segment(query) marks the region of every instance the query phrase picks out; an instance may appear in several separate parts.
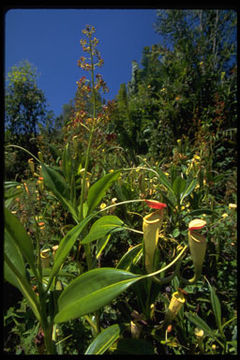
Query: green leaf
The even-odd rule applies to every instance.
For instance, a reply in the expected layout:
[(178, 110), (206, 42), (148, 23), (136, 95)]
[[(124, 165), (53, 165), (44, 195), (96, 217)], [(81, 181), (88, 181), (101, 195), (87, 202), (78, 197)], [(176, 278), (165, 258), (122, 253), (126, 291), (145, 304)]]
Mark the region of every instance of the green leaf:
[(142, 255), (143, 251), (142, 247), (142, 243), (139, 244), (133, 247), (127, 252), (122, 257), (117, 265), (118, 270), (119, 269), (122, 269), (128, 271), (130, 270), (132, 264), (136, 264)]
[(184, 190), (186, 186), (186, 182), (185, 180), (180, 177), (182, 176), (177, 176), (174, 181), (172, 187), (175, 195), (177, 199), (180, 199), (180, 197)]
[(102, 199), (105, 195), (107, 190), (109, 189), (113, 182), (117, 180), (120, 175), (120, 171), (115, 171), (115, 172), (105, 175), (91, 186), (88, 192), (87, 202), (88, 206), (88, 214), (90, 213), (98, 206)]
[[(4, 184), (4, 201), (9, 200), (14, 198), (21, 194), (23, 191), (22, 187), (19, 189), (16, 188), (16, 186), (20, 186), (22, 184), (15, 181), (5, 181)], [(6, 201), (5, 204), (6, 206)], [(10, 201), (9, 202), (10, 204)]]
[(81, 241), (82, 244), (86, 244), (98, 239), (99, 239), (107, 235), (117, 229), (118, 230), (124, 230), (123, 224), (124, 225), (123, 221), (121, 220), (116, 216), (111, 215), (107, 215), (102, 217), (95, 222), (92, 226), (89, 232), (85, 238)]
[(15, 187), (21, 185), (21, 183), (14, 181), (4, 181), (4, 191), (9, 189), (12, 188), (17, 188)]
[[(25, 265), (23, 257), (21, 252), (19, 248), (16, 243), (10, 235), (5, 228), (4, 237), (4, 253), (12, 262), (15, 267), (24, 278), (25, 276)], [(15, 275), (6, 263), (4, 260), (4, 278), (10, 283), (21, 291), (20, 287)]]
[(216, 338), (217, 337), (214, 331), (212, 330), (211, 329), (204, 320), (200, 318), (197, 314), (190, 312), (185, 312), (184, 314), (188, 319), (190, 321), (194, 324), (199, 328), (203, 330), (204, 330), (205, 334), (206, 334), (212, 337), (212, 338)]
[(158, 169), (157, 172), (158, 172), (159, 178), (161, 182), (174, 196), (175, 198), (175, 194), (171, 184), (167, 177), (162, 171), (163, 170)]
[(49, 278), (48, 289), (50, 285), (53, 278), (57, 273), (64, 261), (68, 255), (75, 242), (78, 238), (81, 232), (89, 221), (91, 220), (94, 215), (94, 213), (86, 218), (68, 232), (61, 241), (57, 250), (55, 257), (54, 262)]
[(215, 213), (215, 212), (209, 209), (197, 209), (195, 210), (194, 210), (186, 214), (185, 216), (198, 216), (203, 214), (210, 215), (216, 214)]
[(100, 259), (98, 258), (100, 257), (102, 253), (109, 241), (111, 236), (111, 234), (110, 234), (105, 237), (101, 239), (97, 242), (97, 248), (96, 259)]
[(216, 294), (215, 290), (214, 289), (209, 282), (206, 277), (205, 278), (207, 281), (209, 287), (210, 293), (211, 303), (212, 307), (216, 322), (218, 329), (219, 329), (221, 333), (222, 331), (221, 312), (221, 305), (219, 299)]
[(35, 275), (36, 276), (37, 276), (37, 272), (35, 264), (35, 259), (32, 242), (30, 237), (27, 234), (23, 226), (18, 219), (18, 218), (11, 214), (11, 212), (6, 208), (4, 209), (5, 221), (5, 232), (7, 233), (8, 239), (10, 236), (19, 249), (22, 255), (29, 264), (31, 268)]
[(97, 268), (82, 274), (71, 282), (65, 289), (60, 296), (58, 300), (58, 307), (59, 311), (56, 315), (54, 321), (57, 323), (71, 320), (95, 311), (106, 305), (135, 282), (139, 280), (142, 277), (125, 271), (111, 268)]
[(197, 182), (197, 179), (193, 179), (190, 183), (191, 184), (187, 185), (185, 189), (181, 195), (180, 200), (180, 204), (182, 204), (182, 203), (185, 198), (186, 197), (191, 193), (197, 184), (198, 180)]
[(14, 189), (10, 188), (9, 190), (4, 192), (4, 200), (7, 200), (15, 198), (23, 192), (21, 189)]
[(40, 321), (40, 306), (39, 301), (36, 295), (29, 284), (26, 279), (15, 266), (6, 253), (5, 254), (5, 260), (6, 264), (13, 274), (14, 274), (16, 281), (18, 284), (17, 286), (27, 300), (35, 315), (38, 321)]
[(75, 221), (78, 223), (78, 218), (77, 213), (75, 209), (69, 200), (70, 198), (70, 194), (69, 187), (62, 176), (55, 170), (41, 163), (42, 172), (46, 186), (53, 192), (58, 199), (59, 200), (68, 208), (72, 215)]
[(176, 238), (180, 235), (180, 231), (179, 228), (175, 228), (172, 233), (172, 235), (175, 239)]
[(57, 197), (59, 193), (68, 200), (70, 197), (69, 188), (65, 180), (58, 171), (42, 163), (41, 164), (42, 173), (43, 175), (45, 184)]
[(69, 185), (71, 181), (72, 169), (72, 164), (71, 157), (69, 151), (69, 144), (66, 144), (65, 149), (64, 147), (62, 162), (62, 167), (65, 178), (68, 181)]
[(122, 270), (111, 268), (98, 268), (82, 274), (71, 282), (63, 291), (58, 300), (58, 307), (59, 311), (56, 315), (54, 321), (57, 323), (71, 320), (95, 311), (106, 305), (131, 285), (139, 280), (157, 275), (165, 271), (176, 263), (188, 247), (186, 245), (172, 262), (153, 273), (144, 275), (138, 275)]
[(120, 326), (117, 324), (115, 324), (111, 326), (102, 331), (93, 341), (88, 347), (85, 353), (86, 355), (95, 354), (95, 355), (100, 354), (100, 355), (104, 353), (119, 337), (120, 335)]

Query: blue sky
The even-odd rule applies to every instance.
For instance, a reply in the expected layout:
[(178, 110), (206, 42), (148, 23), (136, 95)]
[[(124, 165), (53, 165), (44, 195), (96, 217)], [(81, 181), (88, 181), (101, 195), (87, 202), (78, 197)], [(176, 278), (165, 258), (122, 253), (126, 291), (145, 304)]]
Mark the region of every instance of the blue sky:
[(7, 12), (5, 19), (5, 73), (9, 72), (12, 66), (26, 59), (35, 66), (40, 74), (38, 81), (39, 88), (44, 91), (50, 110), (54, 111), (55, 115), (59, 115), (62, 110), (62, 105), (67, 103), (74, 98), (77, 80), (88, 73), (81, 70), (77, 65), (77, 61), (83, 54), (79, 39), (84, 37), (81, 31), (88, 23), (96, 28), (95, 36), (100, 40), (98, 47), (104, 60), (103, 68), (98, 69), (110, 90), (105, 96), (106, 100), (114, 99), (122, 82), (127, 83), (131, 78), (131, 60), (136, 60), (140, 66), (144, 46), (150, 46), (160, 42), (160, 36), (154, 32), (153, 24), (156, 20), (156, 9), (150, 9), (63, 9), (59, 10), (49, 9), (18, 9)]

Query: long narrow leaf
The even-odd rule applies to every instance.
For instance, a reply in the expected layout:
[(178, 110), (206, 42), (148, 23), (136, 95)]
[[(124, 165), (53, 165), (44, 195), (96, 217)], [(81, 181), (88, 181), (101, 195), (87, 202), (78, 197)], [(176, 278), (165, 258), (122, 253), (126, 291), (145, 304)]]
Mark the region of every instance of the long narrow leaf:
[(171, 192), (174, 197), (175, 197), (175, 194), (171, 184), (167, 177), (162, 171), (163, 170), (159, 169), (157, 170), (159, 177), (159, 178), (162, 184)]
[(99, 354), (100, 355), (106, 352), (106, 351), (120, 336), (120, 327), (118, 324), (114, 324), (101, 332), (92, 342), (88, 347), (85, 353), (87, 355), (93, 354), (97, 355)]
[(204, 214), (208, 215), (212, 215), (216, 213), (215, 212), (209, 209), (203, 208), (201, 209), (197, 209), (190, 212), (185, 215), (189, 217), (196, 216), (198, 216)]
[(61, 241), (58, 249), (55, 256), (54, 262), (49, 278), (48, 289), (50, 285), (53, 278), (57, 273), (68, 255), (73, 246), (75, 242), (78, 238), (81, 232), (89, 221), (91, 220), (94, 215), (95, 214), (92, 214), (84, 219), (84, 220), (77, 225), (68, 232)]
[(181, 195), (180, 200), (180, 204), (182, 204), (182, 203), (185, 198), (186, 197), (191, 193), (197, 184), (197, 179), (193, 179), (189, 185), (187, 185), (185, 189)]
[(142, 250), (142, 245), (141, 243), (133, 247), (127, 252), (122, 257), (117, 265), (118, 270), (119, 269), (122, 269), (128, 271), (130, 270), (131, 265), (136, 263), (142, 255), (143, 249)]
[(68, 183), (70, 183), (72, 170), (72, 166), (71, 157), (69, 151), (69, 144), (67, 143), (65, 147), (63, 152), (62, 163), (62, 167), (65, 178), (66, 179)]
[(189, 312), (185, 312), (184, 314), (188, 319), (190, 321), (194, 324), (199, 328), (203, 330), (204, 330), (205, 333), (213, 338), (215, 338), (217, 337), (214, 331), (212, 330), (211, 329), (204, 320), (200, 318), (197, 314)]
[(106, 235), (108, 236), (101, 238), (103, 239), (98, 240), (97, 247), (96, 259), (99, 259), (103, 251), (107, 245), (111, 237), (111, 234)]
[(89, 190), (87, 199), (88, 209), (88, 214), (89, 214), (98, 206), (102, 199), (105, 195), (107, 190), (109, 189), (113, 182), (117, 180), (120, 175), (120, 171), (115, 171), (115, 172), (108, 174), (104, 176), (91, 186)]
[(19, 249), (22, 255), (29, 264), (31, 268), (35, 275), (36, 276), (37, 276), (37, 272), (35, 264), (35, 259), (32, 242), (26, 231), (23, 226), (18, 219), (18, 218), (11, 214), (11, 212), (6, 208), (4, 209), (5, 221), (5, 230), (8, 235), (9, 238), (10, 236)]
[(209, 282), (206, 277), (205, 278), (207, 281), (209, 287), (210, 293), (211, 303), (217, 326), (220, 331), (221, 332), (222, 332), (222, 328), (221, 313), (221, 305), (219, 299), (216, 294), (215, 290), (214, 289)]

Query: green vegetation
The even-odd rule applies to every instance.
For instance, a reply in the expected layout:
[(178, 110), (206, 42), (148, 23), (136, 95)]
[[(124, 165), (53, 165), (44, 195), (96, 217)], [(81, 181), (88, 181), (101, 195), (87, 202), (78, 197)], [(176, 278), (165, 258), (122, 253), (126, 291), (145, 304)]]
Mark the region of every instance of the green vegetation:
[(93, 26), (87, 25), (83, 32), (81, 44), (84, 55), (79, 59), (78, 66), (89, 75), (80, 77), (75, 99), (64, 106), (63, 114), (57, 120), (46, 110), (44, 95), (36, 86), (36, 72), (28, 62), (13, 68), (9, 75), (6, 96), (4, 211), (5, 220), (4, 239), (4, 271), (5, 283), (4, 326), (4, 352), (10, 354), (194, 354), (237, 354), (237, 264), (236, 117), (236, 15), (234, 11), (216, 10), (162, 10), (157, 12), (156, 31), (162, 35), (163, 43), (143, 48), (142, 67), (133, 61), (132, 77), (128, 84), (122, 84), (115, 100), (106, 103), (103, 96), (108, 87), (97, 70), (103, 64)]

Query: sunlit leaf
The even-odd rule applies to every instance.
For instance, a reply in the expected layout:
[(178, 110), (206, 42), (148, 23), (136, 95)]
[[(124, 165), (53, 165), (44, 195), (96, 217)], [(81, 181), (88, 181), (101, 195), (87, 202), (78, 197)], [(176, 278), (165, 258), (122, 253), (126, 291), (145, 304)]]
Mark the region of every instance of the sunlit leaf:
[(186, 186), (186, 187), (182, 193), (180, 199), (180, 204), (182, 204), (182, 203), (185, 198), (186, 197), (192, 192), (197, 184), (197, 179), (193, 179), (190, 183), (190, 184)]
[(96, 221), (92, 226), (89, 232), (85, 238), (81, 241), (82, 244), (86, 244), (103, 237), (114, 231), (119, 230), (124, 230), (123, 226), (124, 224), (122, 220), (121, 220), (116, 216), (110, 215), (106, 215), (108, 216), (104, 216), (97, 220)]
[(87, 355), (94, 354), (96, 355), (105, 353), (106, 350), (119, 338), (120, 334), (120, 327), (117, 323), (103, 330), (92, 342), (88, 347), (85, 353)]
[(140, 276), (121, 270), (110, 268), (98, 268), (87, 272), (74, 279), (67, 288), (63, 291), (58, 300), (58, 307), (59, 311), (56, 315), (54, 321), (57, 323), (71, 320), (95, 311), (106, 305), (126, 289), (132, 284), (140, 279)]
[(92, 214), (83, 220), (77, 225), (68, 232), (61, 241), (58, 248), (54, 259), (54, 263), (50, 274), (48, 288), (53, 278), (58, 272), (61, 266), (65, 260), (73, 246), (75, 242), (88, 222), (91, 220), (94, 215)]
[(5, 223), (5, 232), (7, 235), (7, 240), (11, 237), (19, 249), (22, 255), (29, 264), (35, 275), (36, 275), (36, 270), (35, 259), (32, 242), (31, 238), (28, 235), (26, 231), (23, 226), (18, 219), (18, 218), (11, 214), (11, 212), (6, 208), (4, 209)]
[(50, 167), (45, 165), (42, 162), (41, 166), (42, 172), (44, 179), (45, 184), (54, 194), (68, 209), (71, 213), (75, 221), (78, 223), (78, 218), (76, 210), (73, 205), (70, 201), (70, 190), (65, 180), (57, 171)]
[(87, 202), (88, 206), (88, 214), (89, 214), (98, 206), (105, 195), (107, 190), (108, 190), (113, 183), (113, 182), (117, 180), (120, 175), (120, 171), (115, 171), (115, 172), (105, 175), (91, 186), (88, 192)]

